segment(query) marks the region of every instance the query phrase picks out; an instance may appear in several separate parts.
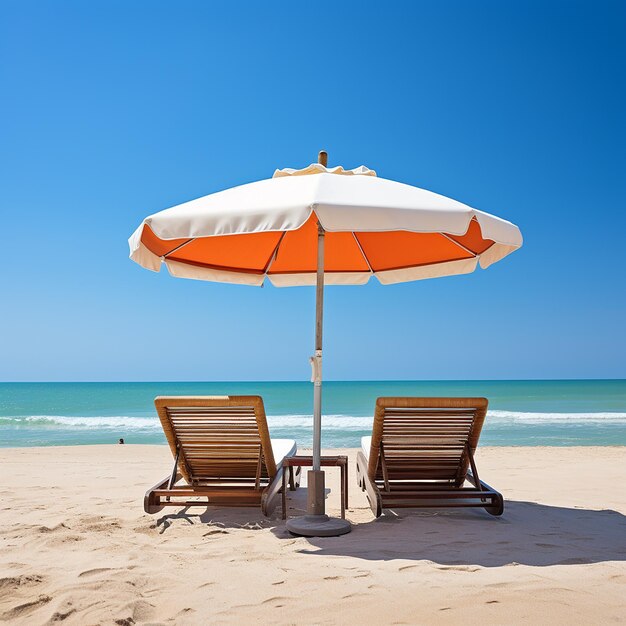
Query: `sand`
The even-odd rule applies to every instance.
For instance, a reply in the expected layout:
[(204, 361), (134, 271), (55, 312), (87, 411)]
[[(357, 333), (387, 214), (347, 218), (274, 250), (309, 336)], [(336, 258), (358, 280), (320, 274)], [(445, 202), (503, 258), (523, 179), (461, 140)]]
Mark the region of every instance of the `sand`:
[[(121, 446), (0, 449), (2, 477), (0, 576), (0, 621), (26, 625), (64, 622), (68, 624), (312, 624), (461, 623), (467, 620), (483, 624), (556, 623), (596, 624), (626, 622), (626, 448), (482, 448), (476, 459), (483, 478), (505, 494), (506, 514), (498, 520), (479, 510), (399, 510), (375, 520), (361, 491), (356, 486), (352, 461), (349, 519), (355, 524), (352, 534), (338, 538), (310, 539), (290, 537), (280, 519), (266, 519), (255, 509), (210, 509), (168, 510), (151, 517), (142, 511), (143, 492), (171, 469), (171, 457), (166, 446)], [(338, 511), (338, 469), (328, 471), (330, 513)], [(291, 515), (304, 508), (305, 489), (290, 495)]]

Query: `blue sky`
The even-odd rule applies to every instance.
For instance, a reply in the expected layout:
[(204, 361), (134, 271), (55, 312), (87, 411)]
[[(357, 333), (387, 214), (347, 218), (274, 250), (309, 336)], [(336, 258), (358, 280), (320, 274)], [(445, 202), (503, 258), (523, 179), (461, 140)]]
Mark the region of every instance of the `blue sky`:
[(263, 289), (182, 280), (145, 271), (128, 260), (127, 238), (147, 214), (224, 188), (270, 176), (276, 167), (304, 167), (326, 148), (332, 164), (373, 167), (382, 176), (433, 190), (518, 223), (526, 246), (492, 268), (471, 275), (383, 287), (373, 280), (369, 286), (328, 288), (325, 313), (325, 377), (332, 379), (457, 379), (626, 377), (626, 306), (624, 236), (626, 229), (626, 87), (626, 5), (622, 2), (452, 2), (340, 3), (84, 2), (34, 2), (0, 1), (0, 204), (4, 265), (0, 277), (0, 380), (306, 380), (313, 341), (314, 292), (311, 288)]

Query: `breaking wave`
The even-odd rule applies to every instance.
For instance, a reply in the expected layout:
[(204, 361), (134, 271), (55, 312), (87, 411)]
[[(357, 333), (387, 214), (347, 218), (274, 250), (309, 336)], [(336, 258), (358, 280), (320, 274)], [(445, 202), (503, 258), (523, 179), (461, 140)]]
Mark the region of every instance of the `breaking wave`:
[[(135, 417), (131, 416), (71, 416), (35, 415), (31, 416), (0, 417), (0, 428), (86, 429), (144, 431), (161, 431), (160, 422), (156, 416)], [(611, 425), (626, 424), (626, 413), (622, 412), (571, 413), (539, 412), (526, 412), (494, 410), (488, 412), (488, 424), (511, 424), (515, 423), (536, 424), (602, 424)], [(349, 431), (368, 431), (372, 429), (373, 416), (353, 416), (337, 414), (324, 415), (322, 421), (324, 430)], [(268, 416), (269, 428), (286, 429), (310, 429), (312, 425), (312, 415), (295, 414), (291, 415)]]

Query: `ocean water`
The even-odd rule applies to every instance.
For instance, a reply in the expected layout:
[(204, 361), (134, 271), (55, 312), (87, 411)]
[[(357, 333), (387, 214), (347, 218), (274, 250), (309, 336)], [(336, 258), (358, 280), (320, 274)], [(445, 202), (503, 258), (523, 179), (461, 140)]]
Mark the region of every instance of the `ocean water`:
[[(409, 381), (325, 382), (323, 390), (323, 447), (356, 447), (360, 445), (360, 437), (370, 433), (375, 400), (379, 396), (486, 396), (491, 403), (481, 439), (482, 445), (555, 446), (591, 445), (626, 445), (626, 380), (576, 380), (572, 381)], [(156, 395), (217, 395), (258, 394), (263, 396), (272, 436), (295, 438), (301, 447), (310, 446), (312, 438), (312, 384), (304, 382), (188, 383), (0, 383), (0, 447), (116, 443), (121, 436), (128, 443), (164, 443), (164, 437), (154, 409), (153, 400)]]

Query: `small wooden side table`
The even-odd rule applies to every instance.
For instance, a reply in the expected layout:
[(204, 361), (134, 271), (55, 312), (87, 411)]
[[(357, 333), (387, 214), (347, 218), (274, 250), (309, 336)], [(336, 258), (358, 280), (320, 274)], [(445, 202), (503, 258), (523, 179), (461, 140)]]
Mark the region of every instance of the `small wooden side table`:
[[(336, 466), (340, 467), (341, 473), (341, 518), (345, 520), (345, 510), (348, 505), (348, 457), (343, 454), (338, 456), (322, 456), (319, 464), (323, 467), (329, 467)], [(283, 468), (304, 467), (312, 467), (313, 461), (312, 456), (295, 456), (283, 458)], [(287, 477), (288, 471), (283, 471), (282, 498), (282, 519), (286, 519), (286, 514), (287, 508), (286, 501)]]

